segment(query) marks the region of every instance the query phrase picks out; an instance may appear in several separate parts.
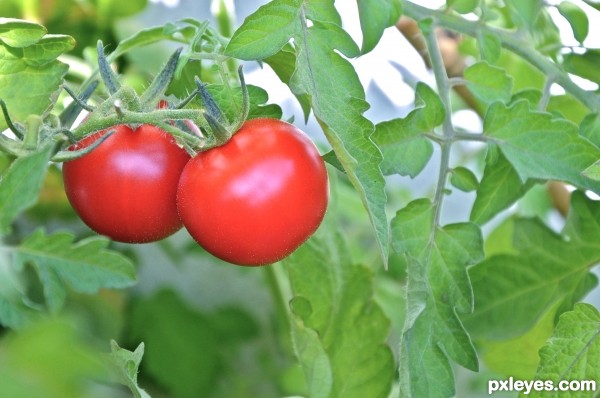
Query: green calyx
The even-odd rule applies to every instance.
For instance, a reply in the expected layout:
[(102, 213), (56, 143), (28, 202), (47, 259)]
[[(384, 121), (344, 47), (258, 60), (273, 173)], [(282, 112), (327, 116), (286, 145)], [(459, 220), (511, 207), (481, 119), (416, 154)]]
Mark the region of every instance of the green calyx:
[[(150, 124), (160, 128), (174, 137), (179, 145), (192, 154), (225, 144), (247, 119), (249, 108), (249, 97), (241, 66), (238, 71), (242, 94), (242, 101), (239, 114), (233, 122), (229, 121), (209, 91), (206, 84), (196, 78), (196, 88), (190, 95), (175, 106), (159, 106), (178, 69), (183, 48), (179, 48), (170, 57), (163, 68), (140, 96), (132, 88), (121, 84), (117, 75), (111, 67), (105, 54), (103, 42), (99, 41), (97, 45), (98, 59), (98, 72), (109, 97), (94, 107), (88, 103), (99, 83), (95, 80), (85, 86), (78, 94), (64, 83), (63, 87), (73, 100), (60, 115), (34, 116), (27, 118), (24, 125), (12, 121), (5, 102), (0, 99), (0, 108), (9, 128), (14, 133), (15, 139), (0, 135), (0, 150), (17, 157), (25, 155), (51, 144), (54, 149), (53, 161), (62, 162), (75, 159), (92, 151), (111, 135), (107, 133), (87, 148), (79, 150), (69, 150), (67, 147), (92, 134), (122, 124), (133, 125)], [(83, 109), (90, 113), (79, 126), (71, 127)], [(188, 104), (198, 97), (201, 103), (201, 109), (185, 108)], [(199, 128), (190, 128), (190, 122)]]
[(205, 84), (201, 82), (199, 78), (196, 78), (197, 91), (200, 95), (204, 109), (203, 114), (210, 127), (212, 134), (213, 140), (210, 147), (216, 147), (225, 144), (235, 133), (247, 119), (249, 112), (249, 96), (248, 91), (243, 74), (243, 69), (241, 64), (238, 69), (238, 73), (242, 95), (242, 100), (240, 113), (233, 123), (229, 123), (213, 97), (207, 89)]

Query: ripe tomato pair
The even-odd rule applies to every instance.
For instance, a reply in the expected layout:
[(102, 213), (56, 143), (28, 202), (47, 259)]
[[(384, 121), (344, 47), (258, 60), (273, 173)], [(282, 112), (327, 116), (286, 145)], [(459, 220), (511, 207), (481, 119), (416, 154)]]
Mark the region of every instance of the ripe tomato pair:
[[(134, 243), (148, 242), (162, 239), (178, 230), (183, 223), (193, 238), (210, 253), (224, 260), (241, 265), (262, 265), (277, 261), (290, 254), (316, 230), (324, 216), (328, 201), (328, 181), (325, 165), (312, 141), (301, 131), (290, 124), (274, 119), (254, 119), (246, 122), (226, 144), (197, 154), (193, 159), (176, 144), (172, 136), (153, 126), (143, 125), (134, 130), (124, 125), (114, 126), (115, 133), (89, 154), (64, 164), (63, 171), (67, 196), (83, 221), (95, 231), (119, 241)], [(81, 141), (76, 148), (87, 147), (107, 131), (101, 131)]]

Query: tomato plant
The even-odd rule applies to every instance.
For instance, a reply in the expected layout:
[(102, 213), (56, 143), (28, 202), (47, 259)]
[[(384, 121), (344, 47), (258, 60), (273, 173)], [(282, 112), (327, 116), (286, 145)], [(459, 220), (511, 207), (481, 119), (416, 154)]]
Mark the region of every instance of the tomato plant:
[(180, 229), (182, 225), (179, 219), (175, 202), (177, 185), (181, 172), (190, 158), (186, 151), (178, 146), (172, 136), (157, 127), (149, 125), (142, 125), (134, 129), (126, 125), (117, 125), (110, 129), (98, 132), (83, 139), (71, 149), (82, 149), (92, 144), (110, 130), (114, 130), (113, 135), (109, 137), (90, 153), (79, 158), (64, 163), (63, 170), (65, 189), (69, 200), (80, 217), (91, 229), (116, 241), (132, 243), (144, 243), (163, 239)]
[(312, 141), (300, 130), (292, 125), (276, 119), (252, 119), (243, 124), (228, 142), (205, 152), (201, 152), (187, 164), (180, 178), (177, 195), (177, 207), (184, 225), (195, 240), (210, 253), (226, 261), (242, 265), (260, 265), (273, 263), (289, 255), (315, 231), (324, 217), (328, 201), (328, 180), (325, 165)]

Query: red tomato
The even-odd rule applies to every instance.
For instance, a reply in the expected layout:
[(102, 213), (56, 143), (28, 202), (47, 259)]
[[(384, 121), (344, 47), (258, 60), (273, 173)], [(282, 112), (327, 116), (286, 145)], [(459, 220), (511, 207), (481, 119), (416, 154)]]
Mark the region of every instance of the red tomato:
[(329, 190), (326, 167), (313, 143), (303, 132), (292, 125), (276, 119), (254, 119), (246, 122), (227, 144), (200, 153), (187, 164), (180, 178), (177, 196), (178, 210), (184, 225), (194, 239), (205, 249), (217, 257), (234, 264), (255, 266), (273, 263), (289, 255), (313, 234), (324, 217), (328, 202)]
[[(65, 162), (63, 166), (63, 176), (68, 199), (82, 220), (93, 230), (114, 240), (129, 243), (143, 243), (163, 239), (180, 229), (182, 225), (177, 213), (176, 202), (176, 193), (179, 176), (190, 157), (185, 150), (179, 147), (172, 136), (155, 126), (143, 125), (134, 130), (126, 125), (113, 126), (115, 133), (90, 153), (72, 161)], [(85, 138), (71, 149), (78, 149), (87, 147), (109, 130), (107, 129)]]

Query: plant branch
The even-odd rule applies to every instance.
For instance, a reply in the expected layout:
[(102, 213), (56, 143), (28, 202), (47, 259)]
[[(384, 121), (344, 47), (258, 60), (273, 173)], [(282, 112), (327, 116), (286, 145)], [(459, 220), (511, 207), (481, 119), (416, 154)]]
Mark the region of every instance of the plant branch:
[(107, 116), (102, 116), (92, 117), (72, 131), (76, 139), (80, 139), (93, 132), (98, 131), (120, 124), (151, 124), (163, 129), (177, 138), (184, 141), (194, 148), (204, 148), (206, 144), (205, 140), (197, 136), (185, 132), (164, 121), (167, 120), (190, 120), (202, 128), (207, 129), (208, 125), (201, 113), (197, 110), (191, 109), (173, 109), (157, 110), (150, 113), (140, 112), (134, 112), (121, 108), (121, 116), (114, 114)]
[(450, 96), (450, 86), (447, 74), (437, 40), (433, 27), (429, 27), (423, 32), (429, 53), (439, 95), (445, 109), (445, 115), (442, 127), (443, 131), (443, 140), (439, 143), (441, 147), (441, 160), (438, 178), (433, 205), (434, 207), (434, 216), (433, 218), (434, 228), (440, 224), (440, 219), (443, 197), (448, 173), (450, 169), (449, 162), (451, 146), (454, 139), (455, 134), (451, 119), (452, 115)]
[(286, 275), (282, 274), (281, 265), (280, 263), (264, 267), (264, 275), (266, 283), (269, 289), (278, 315), (277, 322), (284, 332), (285, 337), (291, 335), (291, 318), (289, 306), (289, 302), (292, 296), (289, 290), (289, 284), (286, 280)]
[(491, 141), (489, 137), (483, 134), (477, 133), (455, 132), (453, 136), (454, 141), (471, 141), (486, 142)]
[(542, 96), (539, 102), (538, 106), (538, 110), (541, 111), (545, 111), (549, 102), (551, 94), (551, 88), (554, 83), (554, 76), (547, 76), (544, 87), (542, 92)]
[(527, 61), (548, 76), (554, 76), (555, 82), (561, 86), (568, 92), (588, 107), (592, 112), (600, 112), (600, 96), (592, 92), (588, 92), (580, 87), (570, 79), (568, 75), (556, 64), (533, 48), (529, 43), (518, 36), (513, 32), (481, 24), (475, 21), (469, 21), (463, 18), (452, 15), (439, 11), (420, 6), (409, 1), (404, 1), (404, 14), (418, 21), (428, 18), (433, 18), (436, 24), (453, 31), (473, 37), (478, 37), (478, 33), (484, 32), (493, 35), (499, 39), (503, 47), (518, 55)]

